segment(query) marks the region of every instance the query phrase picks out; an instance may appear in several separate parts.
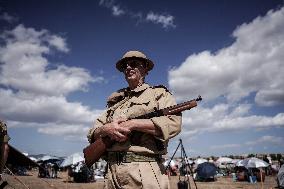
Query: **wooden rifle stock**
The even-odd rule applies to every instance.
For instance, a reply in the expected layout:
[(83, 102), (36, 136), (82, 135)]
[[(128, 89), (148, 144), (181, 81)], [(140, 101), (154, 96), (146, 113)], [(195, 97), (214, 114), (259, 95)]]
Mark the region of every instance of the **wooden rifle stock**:
[[(102, 157), (106, 151), (106, 149), (111, 147), (115, 142), (115, 141), (106, 136), (106, 137), (99, 138), (85, 148), (83, 150), (86, 166), (90, 167)], [(169, 115), (175, 115), (182, 112), (183, 111), (188, 110), (192, 108), (197, 106), (197, 101), (201, 101), (202, 99), (200, 95), (197, 99), (192, 100), (172, 106), (159, 110), (158, 110), (142, 115), (130, 119), (149, 119), (149, 118), (162, 116)]]

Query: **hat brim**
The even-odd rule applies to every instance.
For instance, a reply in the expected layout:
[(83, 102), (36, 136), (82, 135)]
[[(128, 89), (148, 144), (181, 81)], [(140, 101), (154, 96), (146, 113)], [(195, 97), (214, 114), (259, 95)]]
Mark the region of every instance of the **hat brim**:
[(127, 58), (123, 58), (116, 63), (116, 68), (121, 72), (125, 71), (123, 69), (123, 64), (124, 64), (126, 60), (136, 59), (144, 61), (146, 63), (146, 67), (147, 71), (149, 71), (153, 69), (154, 65), (154, 63), (149, 59), (138, 57), (125, 57)]

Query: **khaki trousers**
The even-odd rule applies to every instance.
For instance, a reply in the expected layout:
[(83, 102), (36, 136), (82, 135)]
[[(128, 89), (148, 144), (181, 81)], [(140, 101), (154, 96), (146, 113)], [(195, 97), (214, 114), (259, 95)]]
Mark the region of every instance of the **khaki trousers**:
[(109, 162), (107, 177), (104, 189), (168, 189), (170, 188), (168, 176), (165, 173), (164, 167), (161, 163), (153, 162), (137, 162), (125, 163)]

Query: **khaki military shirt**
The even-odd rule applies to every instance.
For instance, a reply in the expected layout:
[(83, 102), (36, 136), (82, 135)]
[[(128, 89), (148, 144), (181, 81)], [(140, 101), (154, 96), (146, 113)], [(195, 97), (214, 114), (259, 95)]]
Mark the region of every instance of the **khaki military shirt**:
[(7, 143), (10, 139), (10, 138), (7, 133), (7, 127), (4, 121), (0, 120), (0, 143)]
[[(108, 102), (110, 104), (108, 109), (97, 119), (95, 123), (95, 127), (90, 130), (88, 136), (90, 143), (92, 140), (93, 133), (97, 128), (101, 127), (107, 123), (111, 122), (115, 119), (120, 117), (128, 119), (129, 118), (133, 118), (137, 116), (151, 112), (157, 109), (162, 109), (176, 104), (174, 99), (170, 92), (164, 87), (160, 86), (156, 87), (152, 87), (147, 84), (144, 84), (132, 90), (128, 89), (129, 88), (119, 90), (118, 92), (112, 94)], [(139, 144), (133, 144), (130, 139), (124, 142), (117, 142), (107, 151), (126, 151), (147, 153), (164, 154), (166, 153), (166, 149), (169, 139), (175, 136), (180, 132), (181, 128), (181, 116), (174, 115), (164, 116), (150, 118), (154, 125), (162, 131), (162, 135), (160, 137), (156, 137), (150, 134), (142, 133)], [(163, 148), (157, 147), (157, 142), (163, 144)], [(114, 102), (111, 100), (116, 99)]]

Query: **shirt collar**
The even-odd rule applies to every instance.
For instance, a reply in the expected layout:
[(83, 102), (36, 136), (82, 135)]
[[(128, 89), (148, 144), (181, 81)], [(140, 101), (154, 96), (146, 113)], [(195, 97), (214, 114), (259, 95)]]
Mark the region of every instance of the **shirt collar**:
[(150, 87), (147, 83), (143, 83), (142, 85), (135, 88), (136, 89), (131, 90), (128, 88), (127, 88), (130, 93), (137, 93), (145, 90)]

